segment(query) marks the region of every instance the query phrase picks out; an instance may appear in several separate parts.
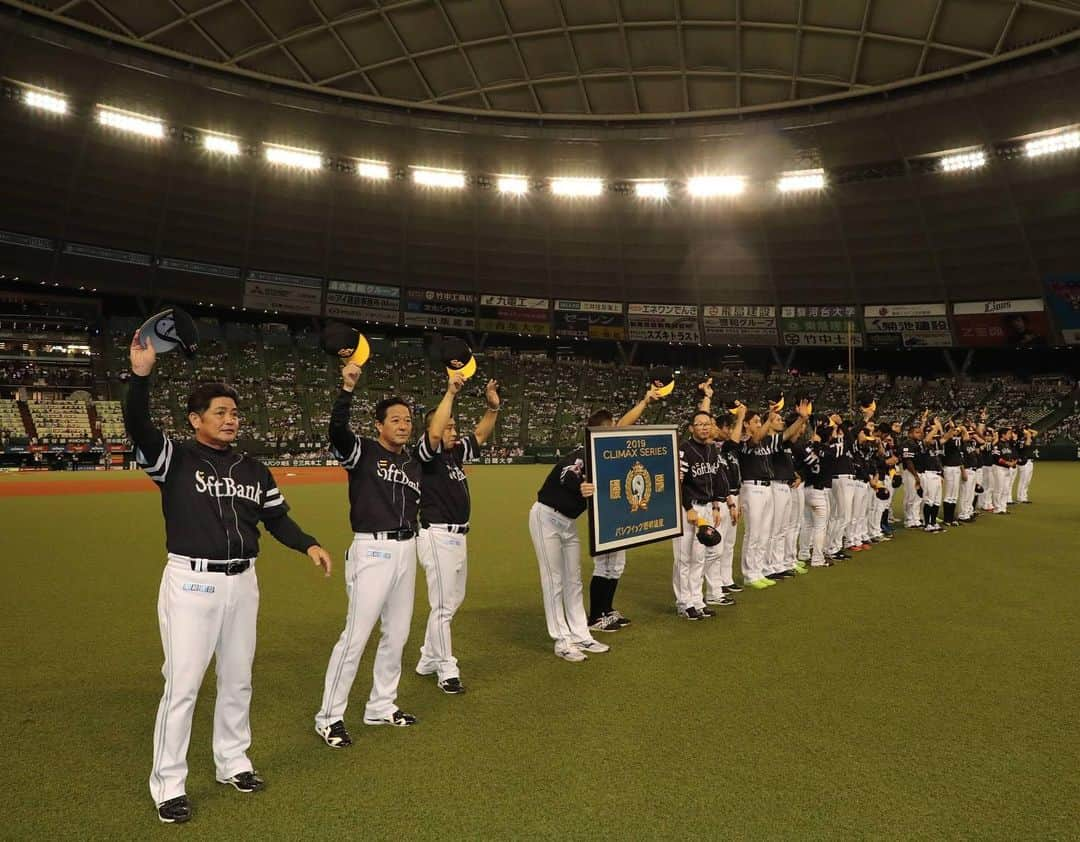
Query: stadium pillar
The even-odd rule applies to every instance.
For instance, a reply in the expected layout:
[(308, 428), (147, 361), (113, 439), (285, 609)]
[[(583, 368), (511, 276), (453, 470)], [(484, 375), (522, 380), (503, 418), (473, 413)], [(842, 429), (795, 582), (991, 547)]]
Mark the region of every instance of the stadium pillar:
[(968, 349), (965, 355), (965, 357), (960, 369), (960, 375), (966, 375), (973, 360), (974, 353), (974, 349)]
[(957, 367), (949, 349), (942, 349), (942, 353), (947, 366), (951, 374), (955, 378), (960, 377), (962, 373)]

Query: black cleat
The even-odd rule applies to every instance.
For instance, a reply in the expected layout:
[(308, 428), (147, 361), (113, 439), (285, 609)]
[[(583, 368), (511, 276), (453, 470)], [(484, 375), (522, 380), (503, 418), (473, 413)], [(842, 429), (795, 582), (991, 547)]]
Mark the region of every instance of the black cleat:
[(788, 579), (793, 578), (797, 575), (794, 570), (785, 570), (775, 575), (779, 579)]
[(191, 808), (190, 803), (186, 795), (182, 795), (166, 801), (158, 806), (158, 816), (160, 821), (164, 823), (184, 823), (191, 819)]
[(341, 719), (324, 728), (316, 727), (316, 731), (331, 748), (345, 748), (352, 745), (352, 740)]
[(631, 624), (631, 620), (623, 615), (618, 610), (612, 610), (606, 615), (613, 618), (620, 629)]
[(692, 606), (685, 609), (677, 609), (677, 615), (688, 620), (695, 621), (702, 619), (702, 614), (694, 607)]
[(706, 606), (697, 610), (699, 614), (703, 618), (709, 618), (714, 617), (716, 612)]
[(226, 779), (218, 779), (218, 783), (231, 785), (238, 791), (244, 793), (249, 793), (259, 791), (265, 788), (265, 781), (253, 770), (239, 773)]
[(726, 594), (733, 593), (739, 593), (743, 591), (742, 586), (734, 582), (732, 585), (722, 587), (722, 592)]
[(398, 727), (408, 727), (417, 723), (417, 719), (412, 715), (404, 712), (399, 709), (394, 711), (391, 716), (371, 719), (365, 715), (364, 720), (364, 724), (373, 726), (378, 725), (392, 725)]
[(465, 692), (465, 689), (458, 677), (452, 677), (438, 682), (438, 686), (444, 693), (451, 694), (460, 694)]

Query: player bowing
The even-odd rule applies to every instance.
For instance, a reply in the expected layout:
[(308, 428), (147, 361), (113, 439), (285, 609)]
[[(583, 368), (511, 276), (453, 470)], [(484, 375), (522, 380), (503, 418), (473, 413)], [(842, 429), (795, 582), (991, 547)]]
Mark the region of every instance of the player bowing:
[(364, 714), (364, 725), (411, 726), (417, 720), (395, 706), (403, 649), (407, 640), (413, 610), (416, 562), (416, 523), (420, 494), (421, 466), (406, 445), (412, 433), (411, 407), (401, 398), (393, 397), (380, 401), (374, 410), (378, 439), (357, 437), (349, 427), (352, 397), (361, 369), (351, 362), (344, 366), (342, 387), (332, 408), (328, 432), (334, 455), (347, 472), (351, 527), (355, 535), (346, 556), (345, 576), (348, 599), (346, 625), (332, 651), (326, 672), (322, 704), (315, 718), (315, 730), (331, 748), (345, 748), (353, 743), (343, 720), (359, 662), (377, 620), (381, 622), (381, 635), (373, 666), (373, 685)]
[(452, 652), (450, 623), (465, 597), (467, 571), (467, 534), (470, 528), (471, 500), (463, 464), (478, 459), (480, 449), (494, 430), (501, 405), (496, 380), (488, 381), (485, 391), (487, 410), (472, 434), (459, 438), (452, 404), (466, 382), (462, 374), (450, 374), (446, 392), (437, 407), (428, 414), (426, 432), (418, 444), (417, 455), (422, 464), (419, 537), (417, 545), (420, 562), (426, 574), (430, 612), (416, 672), (421, 675), (436, 675), (439, 688), (450, 695), (464, 692), (456, 659)]
[(234, 448), (240, 425), (237, 392), (222, 383), (203, 383), (188, 398), (188, 419), (195, 432), (193, 440), (170, 440), (152, 425), (149, 402), (149, 377), (157, 359), (152, 343), (144, 348), (137, 332), (130, 347), (131, 377), (124, 405), (124, 422), (136, 449), (136, 460), (159, 487), (165, 521), (167, 558), (158, 597), (158, 616), (164, 656), (162, 672), (166, 683), (156, 717), (150, 790), (162, 823), (184, 823), (192, 816), (186, 792), (187, 753), (196, 698), (211, 658), (216, 657), (217, 685), (213, 737), (216, 780), (247, 794), (265, 786), (246, 754), (251, 744), (250, 710), (259, 592), (254, 565), (259, 552), (259, 521), (282, 544), (307, 555), (330, 575), (331, 557), (288, 516), (289, 507), (266, 466)]

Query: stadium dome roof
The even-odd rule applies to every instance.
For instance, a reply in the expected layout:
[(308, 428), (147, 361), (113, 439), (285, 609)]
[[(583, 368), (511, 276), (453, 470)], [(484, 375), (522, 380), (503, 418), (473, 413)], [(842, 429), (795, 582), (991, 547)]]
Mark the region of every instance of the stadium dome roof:
[(2, 0), (6, 5), (135, 46), (232, 73), (372, 103), (424, 110), (556, 120), (637, 120), (694, 118), (748, 113), (855, 97), (980, 68), (1080, 37), (1080, 0), (305, 0)]

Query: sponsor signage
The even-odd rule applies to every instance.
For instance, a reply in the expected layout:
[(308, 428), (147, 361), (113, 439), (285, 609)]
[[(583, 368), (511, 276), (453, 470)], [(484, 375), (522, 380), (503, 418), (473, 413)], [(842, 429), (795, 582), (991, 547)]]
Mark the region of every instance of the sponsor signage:
[(338, 280), (329, 280), (326, 296), (326, 316), (338, 318), (395, 324), (400, 320), (400, 287)]
[(555, 301), (554, 312), (554, 330), (557, 338), (623, 340), (627, 337), (622, 304), (617, 302), (570, 300), (561, 299)]
[(153, 263), (151, 255), (147, 254), (76, 243), (66, 243), (63, 249), (63, 253), (83, 257), (144, 266), (149, 266)]
[(322, 312), (322, 296), (323, 280), (318, 278), (252, 270), (247, 273), (244, 287), (243, 306), (248, 308), (319, 316)]
[(516, 333), (540, 336), (549, 336), (551, 331), (548, 299), (515, 296), (493, 295), (481, 295), (476, 325), (479, 330), (504, 333)]
[(780, 328), (784, 345), (804, 347), (847, 347), (850, 330), (852, 344), (856, 347), (863, 347), (862, 323), (855, 307), (842, 305), (822, 306), (785, 306), (781, 308)]
[(775, 307), (762, 305), (705, 305), (702, 311), (702, 324), (705, 341), (709, 343), (718, 343), (771, 346), (777, 344), (777, 325)]
[(0, 243), (29, 248), (47, 251), (52, 251), (55, 246), (54, 242), (50, 239), (22, 234), (16, 232), (0, 231)]
[(476, 325), (476, 296), (470, 293), (410, 288), (406, 290), (405, 307), (405, 323), (412, 326), (466, 329), (474, 329)]
[(240, 278), (240, 269), (235, 267), (202, 262), (169, 258), (165, 257), (159, 261), (159, 267), (164, 270), (185, 272), (196, 274), (236, 279)]
[(1020, 348), (1045, 346), (1048, 340), (1049, 324), (1046, 316), (1044, 302), (1040, 297), (1027, 299), (961, 302), (953, 304), (953, 314), (958, 343), (965, 346), (982, 347), (1001, 347)]
[(627, 338), (634, 341), (701, 343), (701, 338), (697, 305), (655, 304), (646, 304), (636, 303), (628, 305), (627, 316)]
[(864, 308), (864, 325), (868, 344), (872, 347), (946, 347), (954, 344), (945, 302), (925, 304), (869, 305)]
[(1058, 275), (1045, 278), (1046, 301), (1066, 344), (1073, 345), (1080, 345), (1080, 275)]

